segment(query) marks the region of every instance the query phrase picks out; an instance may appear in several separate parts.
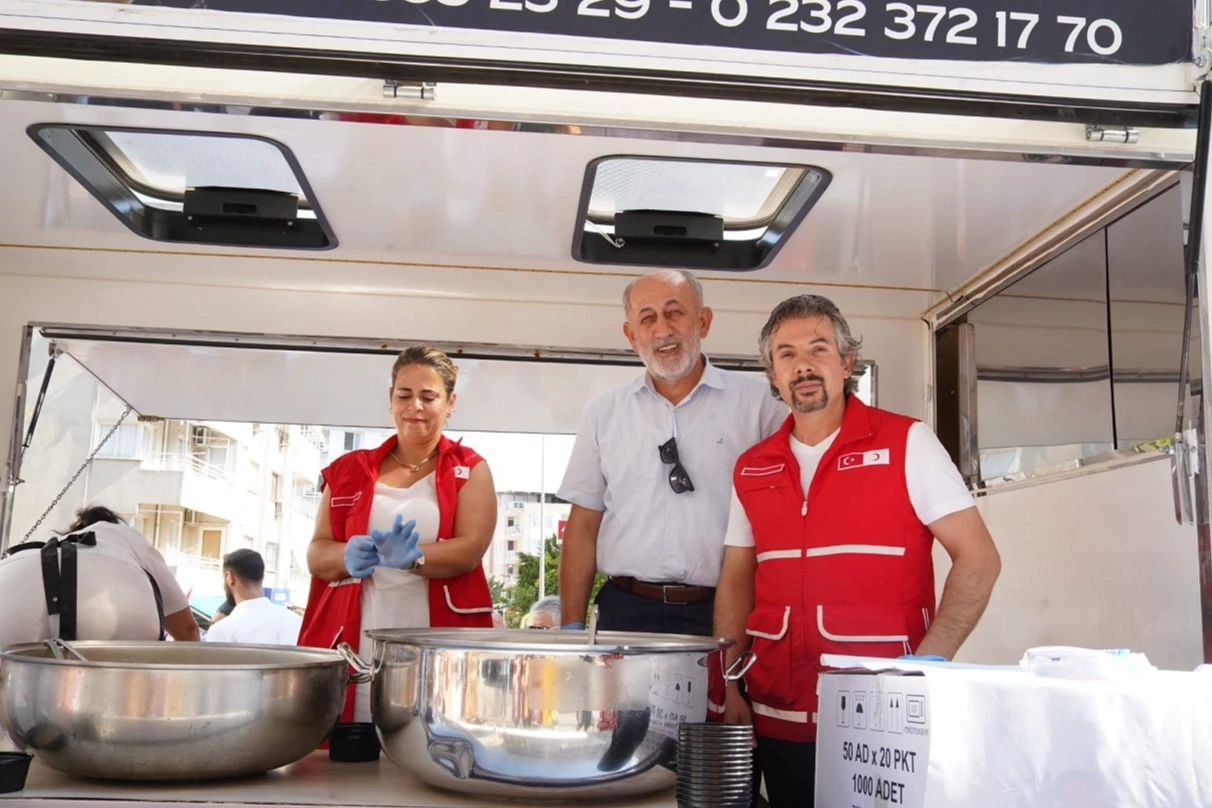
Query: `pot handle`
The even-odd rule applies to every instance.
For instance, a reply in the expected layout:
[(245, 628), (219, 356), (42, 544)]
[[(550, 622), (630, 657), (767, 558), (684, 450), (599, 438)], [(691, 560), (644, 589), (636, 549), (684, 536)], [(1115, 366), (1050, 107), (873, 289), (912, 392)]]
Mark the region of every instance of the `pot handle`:
[(741, 680), (748, 671), (757, 660), (756, 654), (751, 651), (746, 651), (733, 662), (724, 672), (724, 680), (731, 682)]
[(369, 683), (374, 678), (370, 666), (359, 657), (348, 643), (341, 642), (335, 648), (353, 670), (351, 677), (351, 682), (357, 684)]

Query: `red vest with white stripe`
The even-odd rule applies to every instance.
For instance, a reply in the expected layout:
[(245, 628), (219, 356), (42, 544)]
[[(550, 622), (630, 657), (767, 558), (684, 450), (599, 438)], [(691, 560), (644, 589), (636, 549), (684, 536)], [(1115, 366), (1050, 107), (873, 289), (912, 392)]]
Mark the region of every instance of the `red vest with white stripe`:
[[(353, 451), (340, 457), (321, 473), (330, 492), (330, 520), (334, 539), (342, 543), (357, 535), (367, 535), (372, 502), (381, 464), (399, 440), (394, 435), (377, 449)], [(347, 642), (355, 651), (359, 650), (361, 617), (360, 598), (361, 581), (352, 578), (331, 582), (313, 577), (298, 644), (302, 646), (329, 648), (339, 641)], [(429, 626), (492, 628), (492, 602), (482, 564), (473, 570), (453, 578), (429, 580)], [(443, 436), (440, 440), (436, 459), (435, 484), (439, 513), (438, 541), (453, 537), (459, 491), (469, 478), (470, 471), (483, 459), (472, 450)], [(355, 688), (349, 687), (342, 721), (352, 720)]]
[(933, 536), (917, 517), (909, 497), (905, 473), (906, 446), (912, 419), (868, 406), (849, 395), (839, 435), (821, 459), (805, 500), (797, 461), (790, 448), (791, 417), (777, 433), (740, 455), (734, 471), (734, 486), (753, 528), (757, 561), (754, 608), (745, 625), (756, 660), (745, 677), (757, 735), (800, 742), (816, 740), (817, 681), (822, 653), (892, 658), (912, 652), (922, 640), (934, 615)]

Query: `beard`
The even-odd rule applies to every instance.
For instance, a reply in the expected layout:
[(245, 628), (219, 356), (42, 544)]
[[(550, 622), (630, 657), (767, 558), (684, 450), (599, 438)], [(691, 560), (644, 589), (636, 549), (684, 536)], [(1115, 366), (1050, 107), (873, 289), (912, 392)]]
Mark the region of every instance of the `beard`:
[[(665, 382), (671, 383), (679, 381), (690, 375), (698, 366), (701, 356), (701, 338), (695, 333), (686, 339), (677, 337), (656, 342), (638, 351), (647, 370), (653, 377)], [(683, 350), (676, 357), (666, 357), (658, 353), (659, 349), (672, 345), (681, 345)]]
[[(823, 378), (814, 375), (801, 376), (794, 379), (789, 386), (788, 391), (792, 409), (801, 414), (806, 414), (819, 411), (827, 408), (829, 401), (828, 393), (825, 387)], [(820, 384), (819, 393), (815, 398), (810, 399), (799, 396), (795, 389), (798, 385), (810, 381)]]

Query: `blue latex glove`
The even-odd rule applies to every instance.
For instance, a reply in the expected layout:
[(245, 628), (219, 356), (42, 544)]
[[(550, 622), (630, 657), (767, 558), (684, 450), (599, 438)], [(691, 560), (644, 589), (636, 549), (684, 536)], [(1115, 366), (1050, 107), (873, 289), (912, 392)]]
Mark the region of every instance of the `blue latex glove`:
[(404, 523), (402, 514), (397, 514), (392, 529), (386, 532), (377, 530), (371, 530), (371, 537), (377, 550), (381, 565), (398, 569), (407, 569), (422, 556), (422, 552), (418, 546), (419, 534), (415, 529), (416, 523), (414, 519)]
[(931, 662), (949, 662), (949, 660), (940, 655), (926, 655), (920, 656), (910, 654), (912, 655), (903, 655), (898, 659), (902, 660)]
[(561, 630), (586, 630), (586, 625), (582, 622), (569, 622), (571, 623), (566, 623), (560, 626)]
[(344, 559), (346, 571), (352, 577), (358, 579), (368, 577), (379, 563), (379, 555), (372, 537), (363, 535), (351, 538), (346, 544)]

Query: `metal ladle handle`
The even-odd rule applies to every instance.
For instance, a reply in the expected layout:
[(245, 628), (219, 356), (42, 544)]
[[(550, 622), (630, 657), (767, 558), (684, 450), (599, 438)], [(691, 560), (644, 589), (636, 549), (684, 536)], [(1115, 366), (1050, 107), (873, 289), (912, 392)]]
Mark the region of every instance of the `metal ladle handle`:
[(590, 614), (590, 619), (588, 627), (588, 641), (591, 646), (596, 644), (598, 620), (599, 622), (599, 606), (595, 603)]
[(68, 642), (58, 638), (52, 638), (44, 641), (50, 650), (56, 660), (65, 660), (64, 651), (73, 656), (79, 661), (84, 662), (90, 661), (78, 650)]
[(757, 660), (757, 655), (751, 651), (746, 651), (724, 670), (723, 674), (725, 681), (734, 682), (742, 679), (748, 671)]
[(372, 681), (373, 675), (371, 667), (357, 655), (349, 644), (342, 642), (337, 645), (335, 649), (353, 670), (349, 681), (356, 684), (364, 684)]

